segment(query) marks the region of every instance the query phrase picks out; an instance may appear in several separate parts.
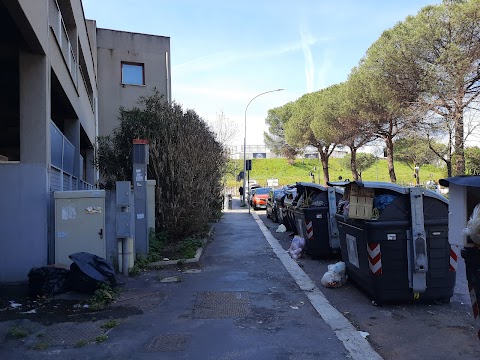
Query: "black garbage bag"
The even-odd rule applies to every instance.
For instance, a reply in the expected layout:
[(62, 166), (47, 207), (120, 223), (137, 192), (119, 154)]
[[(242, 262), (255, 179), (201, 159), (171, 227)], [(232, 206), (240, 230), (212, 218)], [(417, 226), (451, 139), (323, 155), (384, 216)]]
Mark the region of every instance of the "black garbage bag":
[(36, 267), (31, 269), (28, 275), (29, 281), (29, 292), (30, 296), (45, 296), (43, 295), (52, 296), (70, 291), (70, 271), (62, 268), (48, 267)]
[(70, 283), (73, 290), (86, 293), (93, 293), (102, 284), (106, 284), (114, 288), (117, 284), (115, 276), (115, 271), (111, 264), (110, 264), (104, 259), (98, 256), (84, 252), (74, 253), (68, 256), (73, 262), (70, 267)]

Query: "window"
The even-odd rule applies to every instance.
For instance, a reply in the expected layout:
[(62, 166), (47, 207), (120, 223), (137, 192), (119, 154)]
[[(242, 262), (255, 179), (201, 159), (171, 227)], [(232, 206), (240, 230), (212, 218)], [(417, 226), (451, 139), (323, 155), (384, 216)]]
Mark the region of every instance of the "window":
[(131, 85), (145, 85), (144, 64), (140, 63), (123, 62), (121, 63), (122, 71), (122, 76), (121, 83)]

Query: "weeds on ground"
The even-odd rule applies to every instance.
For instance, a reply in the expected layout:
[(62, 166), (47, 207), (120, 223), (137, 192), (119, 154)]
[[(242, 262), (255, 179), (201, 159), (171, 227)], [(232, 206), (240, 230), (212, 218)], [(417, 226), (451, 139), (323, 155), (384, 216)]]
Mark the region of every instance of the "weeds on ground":
[(45, 341), (42, 341), (35, 344), (33, 348), (36, 350), (43, 350), (47, 349), (50, 345), (49, 343)]
[(108, 336), (104, 334), (104, 335), (97, 336), (95, 340), (98, 343), (106, 341), (108, 338)]
[(86, 340), (81, 340), (77, 342), (74, 346), (76, 348), (80, 348), (85, 347), (88, 343), (88, 341)]
[(106, 324), (101, 325), (101, 328), (106, 329), (111, 329), (119, 325), (118, 321), (112, 319), (105, 323)]
[(90, 309), (95, 310), (102, 310), (112, 302), (117, 297), (119, 293), (119, 289), (114, 289), (110, 286), (106, 284), (101, 284), (90, 299), (89, 304)]
[(157, 232), (151, 231), (149, 235), (149, 256), (140, 256), (135, 260), (135, 264), (129, 272), (130, 276), (135, 276), (141, 273), (149, 263), (153, 263), (165, 258), (174, 259), (186, 259), (193, 258), (196, 254), (197, 249), (201, 247), (203, 244), (202, 240), (205, 234), (202, 234), (191, 236), (179, 241), (173, 242), (168, 241), (168, 236), (166, 232)]
[(15, 338), (21, 338), (25, 337), (29, 335), (29, 333), (28, 329), (21, 327), (14, 327), (10, 329), (9, 334), (11, 336)]

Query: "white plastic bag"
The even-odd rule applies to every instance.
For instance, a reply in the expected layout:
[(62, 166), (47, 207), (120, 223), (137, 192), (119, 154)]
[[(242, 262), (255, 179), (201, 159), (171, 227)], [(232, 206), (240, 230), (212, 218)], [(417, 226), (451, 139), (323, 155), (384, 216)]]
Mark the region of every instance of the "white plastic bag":
[(293, 259), (297, 259), (300, 257), (304, 247), (305, 247), (305, 239), (297, 235), (295, 235), (288, 250), (287, 251)]
[(339, 287), (345, 284), (347, 280), (345, 270), (345, 262), (336, 262), (338, 263), (328, 265), (328, 270), (323, 276), (321, 280), (321, 284), (325, 287), (332, 288)]
[(276, 232), (281, 233), (286, 232), (286, 228), (285, 225), (281, 224), (280, 224), (277, 229)]
[(467, 221), (467, 226), (463, 231), (464, 234), (469, 236), (472, 241), (480, 245), (480, 204), (477, 204), (474, 209), (472, 214), (468, 222)]

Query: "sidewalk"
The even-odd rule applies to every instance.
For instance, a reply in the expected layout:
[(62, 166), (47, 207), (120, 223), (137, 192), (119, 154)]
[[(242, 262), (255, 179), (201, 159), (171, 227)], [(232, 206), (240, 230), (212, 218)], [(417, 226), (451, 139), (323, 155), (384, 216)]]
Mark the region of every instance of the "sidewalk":
[[(208, 359), (217, 360), (256, 359), (304, 360), (315, 359), (380, 359), (351, 324), (332, 307), (306, 275), (278, 244), (254, 212), (250, 215), (247, 208), (240, 208), (239, 199), (233, 199), (233, 210), (227, 210), (215, 227), (213, 239), (203, 253), (198, 271), (180, 272), (174, 269), (151, 271), (136, 278), (128, 279), (119, 304), (139, 310), (124, 319), (117, 319), (119, 325), (108, 331), (105, 341), (78, 347), (78, 338), (91, 338), (105, 321), (96, 319), (81, 323), (70, 322), (46, 326), (24, 320), (0, 323), (0, 359), (7, 359), (180, 359)], [(8, 329), (19, 324), (33, 328), (31, 334), (23, 340), (4, 338)], [(38, 334), (43, 334), (47, 348), (37, 350), (31, 349), (39, 339)], [(180, 276), (181, 282), (161, 283), (160, 279), (171, 276)]]

